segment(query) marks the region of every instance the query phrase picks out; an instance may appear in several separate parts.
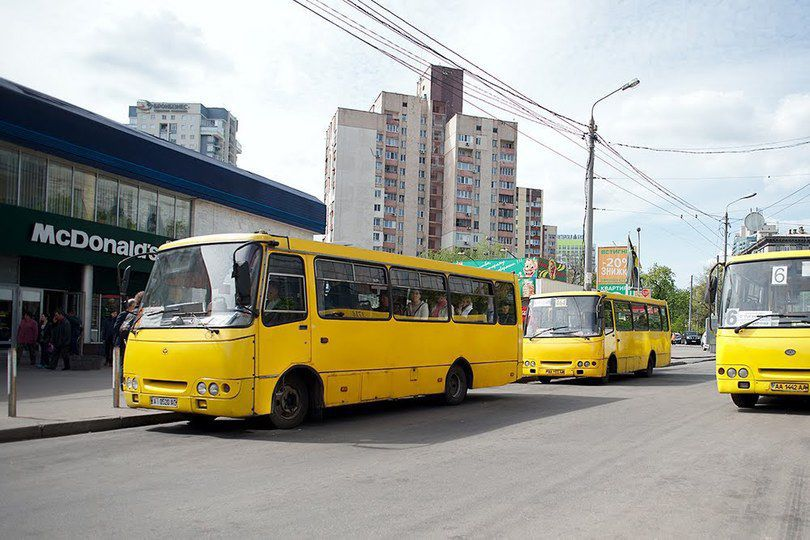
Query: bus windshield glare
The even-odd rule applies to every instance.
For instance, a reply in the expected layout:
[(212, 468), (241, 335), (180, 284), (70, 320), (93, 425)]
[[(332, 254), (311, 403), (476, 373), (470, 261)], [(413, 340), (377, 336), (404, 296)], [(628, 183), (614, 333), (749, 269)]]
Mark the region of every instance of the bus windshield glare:
[(143, 312), (140, 319), (140, 328), (159, 327), (234, 327), (250, 325), (255, 315), (252, 307), (255, 303), (262, 249), (257, 245), (249, 245), (236, 252), (237, 262), (248, 262), (251, 283), (251, 307), (237, 305), (236, 283), (232, 275), (234, 251), (244, 245), (239, 243), (220, 244), (206, 244), (174, 249), (158, 253), (143, 299)]
[(593, 337), (601, 334), (601, 325), (597, 313), (597, 305), (599, 298), (595, 296), (562, 296), (556, 297), (532, 298), (529, 303), (527, 314), (525, 337), (530, 338), (565, 337)]
[(721, 317), (720, 327), (734, 328), (744, 324), (750, 327), (781, 327), (806, 326), (810, 317), (810, 259), (783, 259), (730, 264), (726, 269), (722, 287), (720, 311)]

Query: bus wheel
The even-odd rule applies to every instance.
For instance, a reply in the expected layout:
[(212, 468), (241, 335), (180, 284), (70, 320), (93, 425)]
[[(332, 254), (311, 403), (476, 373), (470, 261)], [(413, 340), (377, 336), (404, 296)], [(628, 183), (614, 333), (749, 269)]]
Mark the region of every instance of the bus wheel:
[(754, 408), (759, 398), (759, 394), (731, 394), (731, 398), (733, 402), (738, 408), (747, 409)]
[(550, 383), (552, 379), (549, 377), (540, 377), (539, 376), (538, 381), (543, 384), (548, 384)]
[(647, 365), (646, 369), (637, 371), (636, 370), (635, 374), (643, 377), (650, 377), (652, 376), (655, 363), (655, 358), (651, 355), (649, 356)]
[(449, 370), (446, 376), (445, 381), (444, 400), (447, 405), (458, 405), (464, 400), (467, 394), (468, 388), (467, 376), (463, 368), (459, 365), (455, 363)]
[(307, 386), (299, 377), (292, 375), (283, 377), (277, 384), (273, 394), (272, 411), (270, 415), (271, 422), (279, 429), (291, 429), (301, 424), (305, 420), (309, 405), (309, 398)]

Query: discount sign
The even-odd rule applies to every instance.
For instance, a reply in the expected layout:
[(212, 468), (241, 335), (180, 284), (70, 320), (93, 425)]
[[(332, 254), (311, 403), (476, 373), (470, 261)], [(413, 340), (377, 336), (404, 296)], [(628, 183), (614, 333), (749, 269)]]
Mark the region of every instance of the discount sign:
[(627, 258), (628, 248), (625, 246), (612, 246), (610, 247), (599, 247), (597, 251), (597, 288), (603, 285), (624, 285), (627, 281), (628, 257)]

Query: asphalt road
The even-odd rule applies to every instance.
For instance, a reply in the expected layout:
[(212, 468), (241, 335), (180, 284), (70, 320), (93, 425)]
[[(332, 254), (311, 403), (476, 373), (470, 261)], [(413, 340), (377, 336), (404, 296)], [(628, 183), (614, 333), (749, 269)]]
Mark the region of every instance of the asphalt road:
[(422, 401), (377, 404), (331, 412), (324, 421), (291, 431), (268, 430), (240, 421), (223, 421), (209, 434), (178, 424), (0, 445), (0, 524), (3, 537), (170, 536), (489, 537), (808, 537), (810, 531), (810, 407), (806, 402), (769, 401), (754, 411), (738, 411), (727, 397), (715, 393), (712, 361), (658, 370), (651, 379), (623, 377), (604, 387), (572, 382), (518, 385), (473, 392), (461, 407), (438, 406)]

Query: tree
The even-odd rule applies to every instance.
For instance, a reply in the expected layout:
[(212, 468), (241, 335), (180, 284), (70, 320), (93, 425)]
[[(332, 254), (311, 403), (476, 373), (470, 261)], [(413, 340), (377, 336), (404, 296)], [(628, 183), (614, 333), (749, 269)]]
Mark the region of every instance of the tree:
[(641, 278), (644, 285), (651, 290), (651, 297), (669, 301), (677, 289), (674, 278), (676, 276), (670, 267), (658, 265), (657, 263), (652, 265), (649, 272), (642, 274)]
[[(679, 289), (675, 284), (675, 275), (671, 268), (662, 265), (654, 264), (647, 273), (642, 274), (642, 281), (645, 286), (651, 289), (651, 297), (666, 300), (669, 306), (671, 325), (673, 332), (683, 332), (688, 329), (689, 307), (689, 288)], [(695, 282), (692, 293), (692, 327), (694, 331), (703, 332), (705, 325), (705, 321), (709, 313), (709, 305), (704, 301), (705, 277), (708, 273), (707, 267), (701, 276), (695, 276)]]
[(449, 262), (455, 262), (469, 259), (478, 260), (496, 259), (511, 258), (510, 254), (502, 250), (504, 245), (498, 243), (480, 242), (474, 246), (462, 248), (453, 247), (436, 250), (428, 250), (419, 255), (424, 258)]

